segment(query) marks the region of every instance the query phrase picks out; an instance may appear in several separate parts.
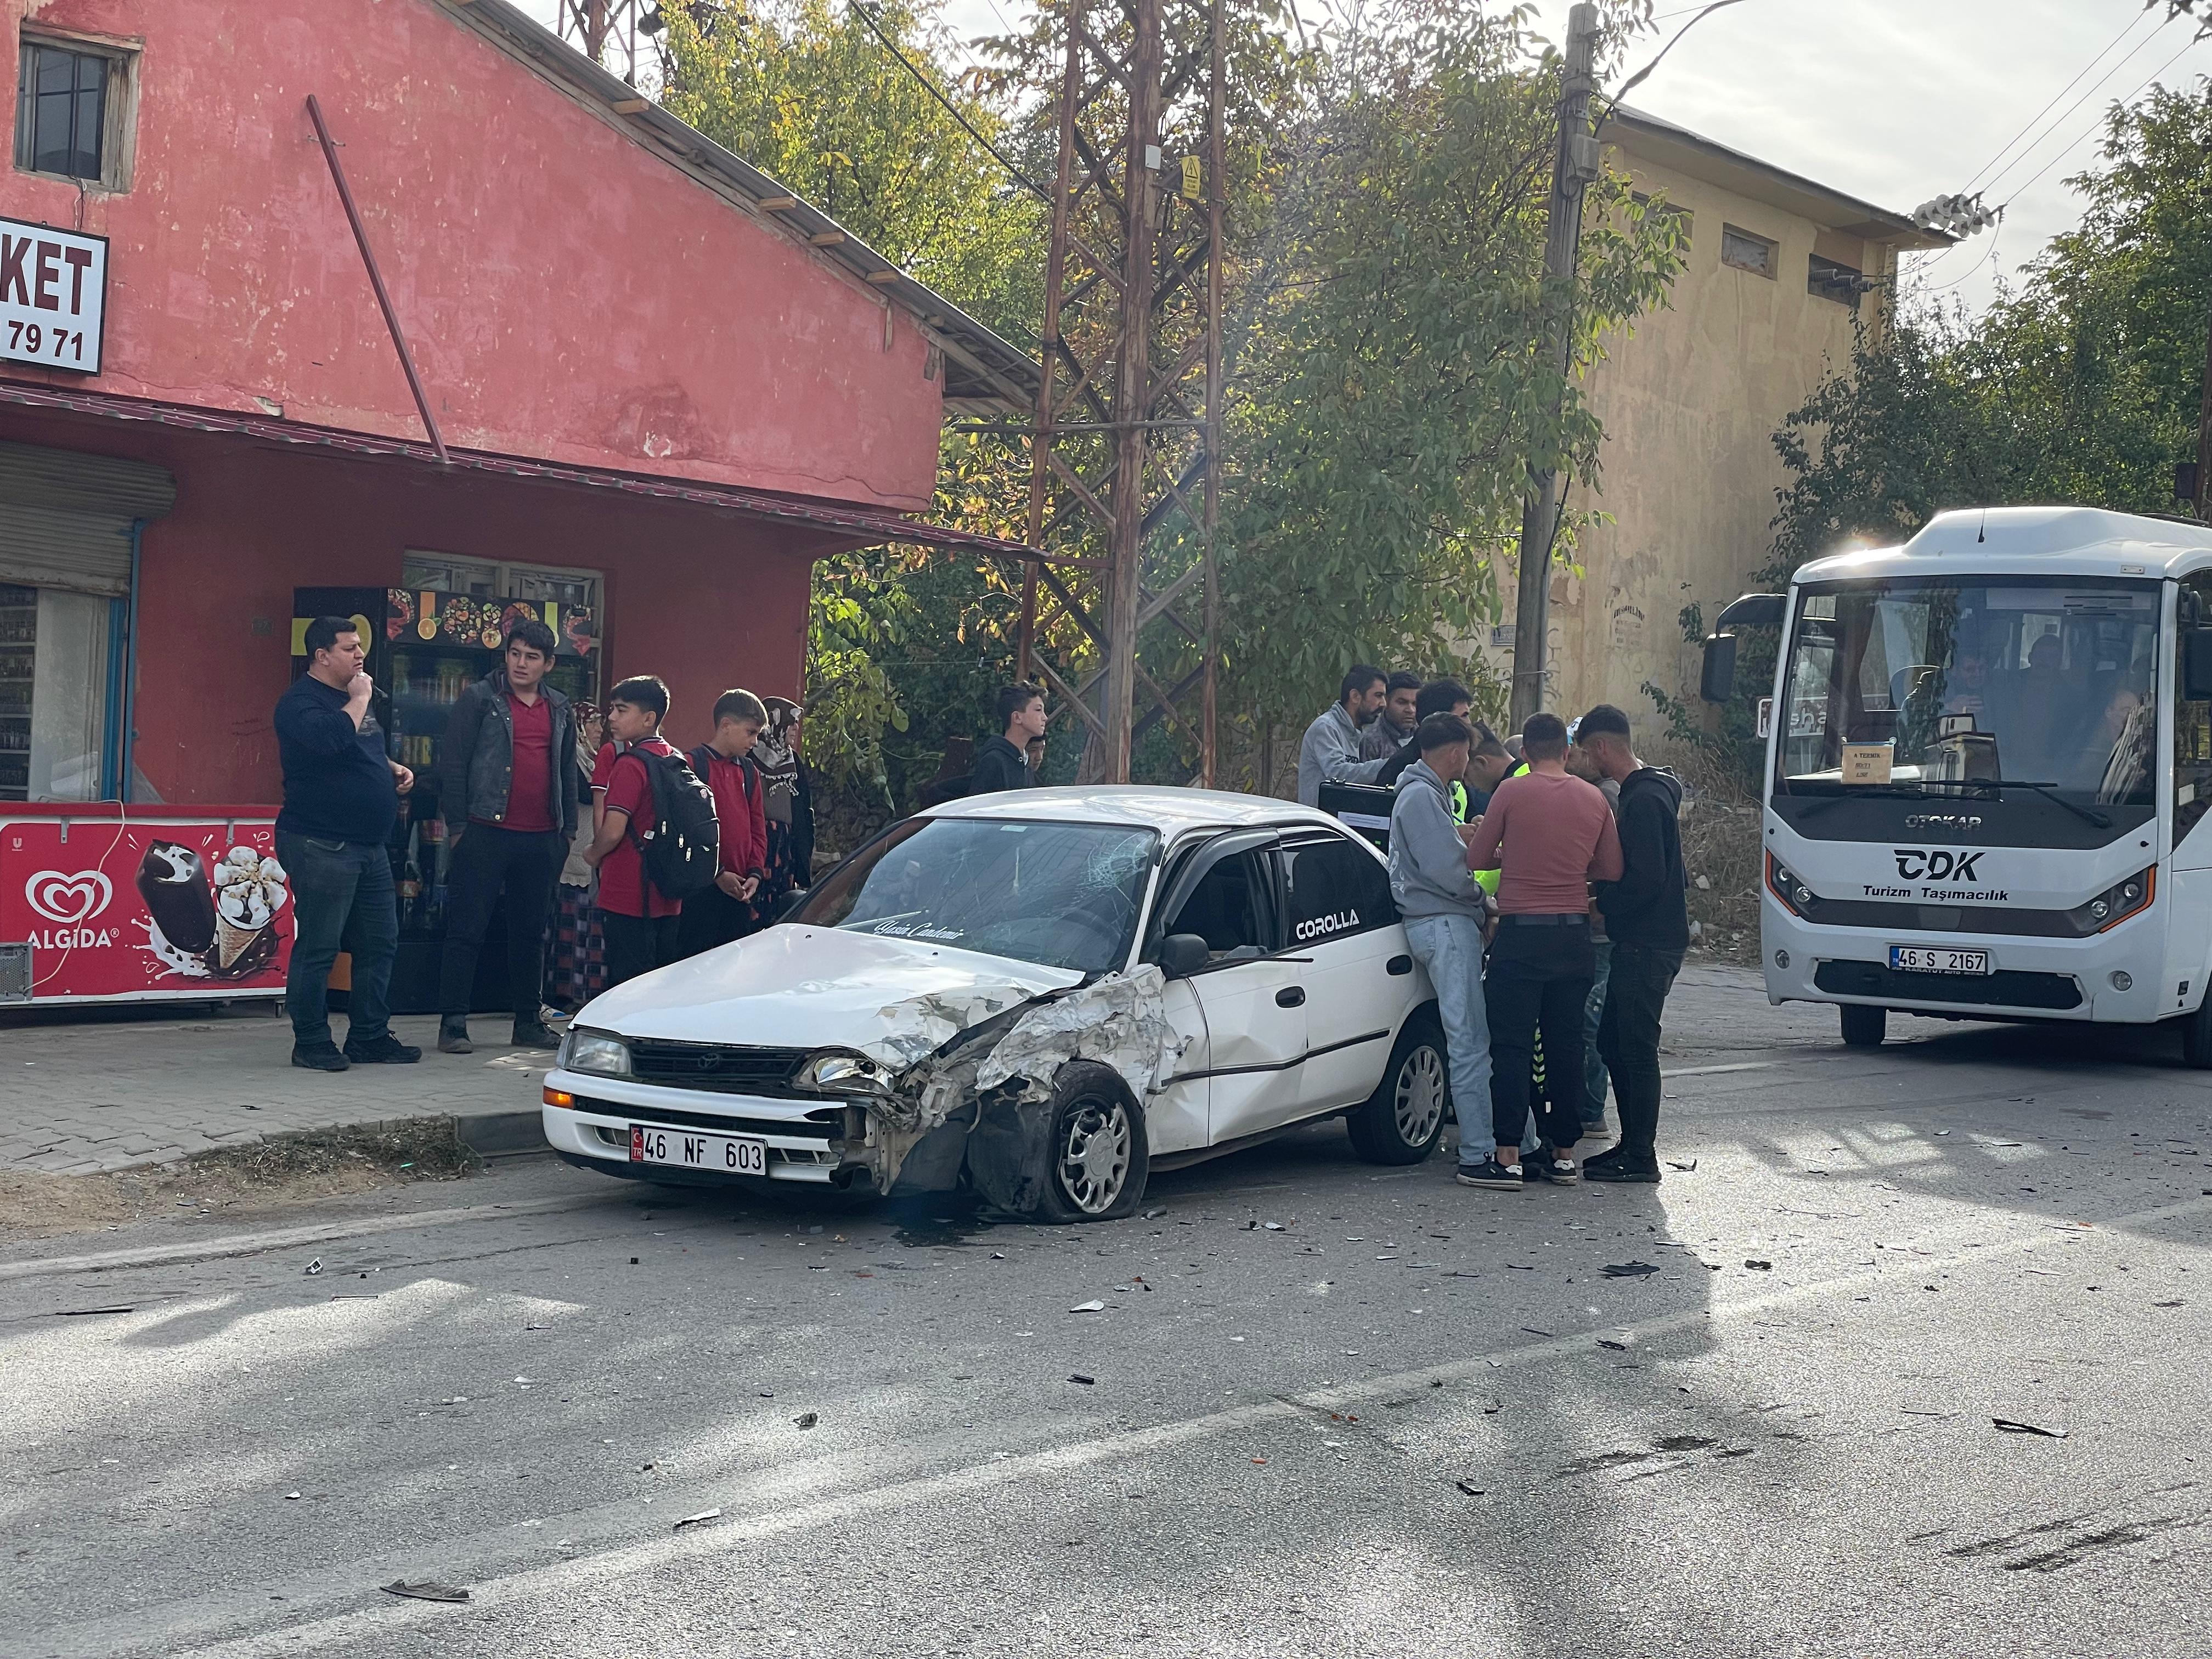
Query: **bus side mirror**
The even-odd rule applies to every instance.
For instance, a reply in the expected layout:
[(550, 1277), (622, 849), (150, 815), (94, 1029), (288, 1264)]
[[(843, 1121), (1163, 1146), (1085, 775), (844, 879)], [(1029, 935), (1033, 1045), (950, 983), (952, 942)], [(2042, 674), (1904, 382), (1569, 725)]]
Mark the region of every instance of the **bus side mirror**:
[(2187, 629), (2182, 635), (2182, 690), (2184, 700), (2193, 702), (2212, 700), (2212, 627), (2199, 626)]
[(1714, 634), (1704, 641), (1699, 695), (1704, 702), (1715, 704), (1726, 703), (1733, 696), (1737, 641), (1733, 634)]

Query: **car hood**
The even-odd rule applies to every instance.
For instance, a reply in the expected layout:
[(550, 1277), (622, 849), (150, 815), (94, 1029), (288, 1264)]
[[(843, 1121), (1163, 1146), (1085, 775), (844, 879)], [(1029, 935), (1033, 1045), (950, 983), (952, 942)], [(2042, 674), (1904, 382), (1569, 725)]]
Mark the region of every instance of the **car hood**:
[(963, 1030), (1040, 994), (1079, 985), (1081, 973), (913, 940), (834, 928), (786, 924), (642, 975), (593, 999), (575, 1018), (574, 1025), (635, 1037), (791, 1048), (847, 1048), (900, 1068), (921, 1059)]

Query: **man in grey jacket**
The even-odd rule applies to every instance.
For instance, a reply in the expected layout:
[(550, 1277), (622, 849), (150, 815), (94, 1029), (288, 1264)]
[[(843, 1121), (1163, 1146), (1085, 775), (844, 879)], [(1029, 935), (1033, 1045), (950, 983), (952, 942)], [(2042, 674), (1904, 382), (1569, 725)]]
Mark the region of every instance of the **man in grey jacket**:
[(1341, 681), (1339, 701), (1314, 720), (1304, 734), (1300, 752), (1297, 798), (1302, 805), (1317, 808), (1322, 783), (1373, 783), (1389, 757), (1361, 760), (1360, 745), (1363, 731), (1377, 719), (1386, 702), (1384, 673), (1370, 665), (1358, 664), (1348, 670)]
[(1485, 893), (1470, 867), (1468, 844), (1453, 817), (1447, 781), (1459, 778), (1467, 769), (1475, 735), (1467, 721), (1449, 713), (1424, 718), (1413, 735), (1422, 757), (1401, 773), (1394, 799), (1389, 829), (1389, 878), (1413, 954), (1422, 964), (1436, 993), (1444, 1031), (1451, 1093), (1460, 1121), (1459, 1182), (1485, 1186), (1484, 1172), (1494, 1167), (1496, 1149), (1485, 1113), (1491, 1094), (1492, 1060), (1482, 978)]
[(544, 680), (557, 648), (550, 627), (534, 618), (518, 622), (506, 641), (502, 666), (465, 690), (452, 709), (441, 748), (441, 812), (447, 826), (447, 932), (441, 975), (441, 1052), (471, 1053), (467, 1019), (479, 954), (493, 910), (503, 896), (514, 1043), (548, 1050), (559, 1043), (542, 1023), (543, 929), (553, 884), (576, 828), (574, 733), (568, 701)]

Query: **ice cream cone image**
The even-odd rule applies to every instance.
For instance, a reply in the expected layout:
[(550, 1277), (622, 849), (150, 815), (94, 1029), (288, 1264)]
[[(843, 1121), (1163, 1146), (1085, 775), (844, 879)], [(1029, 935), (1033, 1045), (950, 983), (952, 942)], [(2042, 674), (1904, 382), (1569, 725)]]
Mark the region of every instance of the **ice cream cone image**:
[(233, 847), (214, 872), (216, 921), (214, 942), (206, 959), (213, 973), (240, 978), (256, 970), (274, 955), (276, 939), (270, 927), (287, 896), (285, 872), (274, 858), (265, 858), (247, 846)]

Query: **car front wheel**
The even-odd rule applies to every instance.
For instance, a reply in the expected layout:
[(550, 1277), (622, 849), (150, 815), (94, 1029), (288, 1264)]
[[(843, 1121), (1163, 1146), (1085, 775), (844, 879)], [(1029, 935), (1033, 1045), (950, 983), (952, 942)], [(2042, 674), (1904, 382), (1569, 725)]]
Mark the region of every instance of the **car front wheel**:
[(1062, 1223), (1120, 1218), (1132, 1213), (1141, 1200), (1148, 1177), (1149, 1158), (1142, 1114), (1131, 1105), (1115, 1075), (1100, 1065), (1083, 1064), (1065, 1068), (1056, 1084), (1048, 1152), (1047, 1178), (1037, 1212), (1038, 1219)]
[(1346, 1115), (1346, 1126), (1356, 1154), (1368, 1162), (1387, 1164), (1408, 1164), (1425, 1159), (1438, 1143), (1450, 1097), (1444, 1036), (1439, 1024), (1427, 1014), (1417, 1014), (1401, 1032), (1379, 1085), (1369, 1100)]

